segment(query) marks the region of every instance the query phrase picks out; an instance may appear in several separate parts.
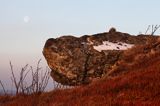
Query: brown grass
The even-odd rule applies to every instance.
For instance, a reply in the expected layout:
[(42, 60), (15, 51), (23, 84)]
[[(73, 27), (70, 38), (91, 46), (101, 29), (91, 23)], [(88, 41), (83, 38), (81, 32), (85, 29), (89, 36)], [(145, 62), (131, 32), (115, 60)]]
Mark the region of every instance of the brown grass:
[(139, 45), (132, 48), (124, 52), (123, 56), (122, 57), (112, 68), (112, 70), (110, 70), (109, 75), (111, 76), (115, 76), (120, 74), (123, 73), (133, 70), (135, 71), (137, 69), (146, 67), (152, 63), (152, 61), (156, 61), (160, 60), (160, 41), (159, 39), (157, 40), (153, 39), (149, 41), (150, 42), (144, 45)]

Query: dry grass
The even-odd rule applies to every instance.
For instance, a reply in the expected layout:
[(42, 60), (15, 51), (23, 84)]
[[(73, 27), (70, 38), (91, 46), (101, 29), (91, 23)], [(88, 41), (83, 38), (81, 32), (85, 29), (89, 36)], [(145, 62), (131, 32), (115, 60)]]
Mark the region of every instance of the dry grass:
[(111, 76), (115, 76), (120, 74), (123, 73), (133, 70), (135, 71), (137, 69), (146, 67), (152, 63), (152, 61), (156, 61), (160, 60), (160, 40), (154, 39), (150, 39), (148, 43), (145, 45), (139, 45), (132, 48), (124, 52), (124, 53), (121, 60), (120, 60), (114, 65), (110, 71), (109, 75)]

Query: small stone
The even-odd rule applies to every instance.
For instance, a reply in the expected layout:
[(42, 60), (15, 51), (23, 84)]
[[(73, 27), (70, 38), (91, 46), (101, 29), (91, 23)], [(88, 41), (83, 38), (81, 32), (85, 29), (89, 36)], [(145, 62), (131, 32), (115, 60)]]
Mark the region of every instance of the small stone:
[(111, 29), (110, 27), (109, 33), (113, 34), (114, 33), (116, 32), (116, 28), (112, 27)]

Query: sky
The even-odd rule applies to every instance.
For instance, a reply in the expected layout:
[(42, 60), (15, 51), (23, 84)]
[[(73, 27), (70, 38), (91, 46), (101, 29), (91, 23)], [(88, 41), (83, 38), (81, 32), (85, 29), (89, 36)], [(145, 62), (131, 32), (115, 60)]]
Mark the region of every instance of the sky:
[[(48, 38), (55, 38), (64, 35), (68, 35), (81, 36), (87, 34), (93, 34), (108, 31), (110, 27), (115, 27), (118, 31), (125, 32), (136, 35), (139, 33), (144, 33), (148, 25), (153, 25), (160, 24), (160, 13), (159, 15), (160, 7), (160, 0), (0, 0), (0, 79), (8, 81), (10, 79), (9, 62), (11, 60), (17, 72), (17, 69), (20, 68), (26, 64), (29, 64), (34, 66), (39, 59), (42, 59), (42, 66), (47, 66), (46, 62), (42, 54), (43, 47), (45, 42)], [(159, 29), (156, 34), (160, 34)]]

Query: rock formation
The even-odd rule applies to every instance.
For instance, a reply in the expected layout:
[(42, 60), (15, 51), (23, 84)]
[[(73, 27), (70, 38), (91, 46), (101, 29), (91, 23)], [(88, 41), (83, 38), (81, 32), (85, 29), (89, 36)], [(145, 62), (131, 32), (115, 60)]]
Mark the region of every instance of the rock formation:
[(43, 54), (48, 64), (52, 71), (51, 72), (51, 77), (56, 81), (64, 85), (77, 85), (86, 84), (90, 83), (93, 79), (98, 78), (104, 77), (114, 64), (114, 63), (120, 59), (122, 54), (125, 50), (130, 48), (136, 45), (144, 44), (151, 39), (157, 38), (155, 36), (145, 35), (143, 35), (133, 36), (126, 33), (117, 32), (115, 28), (111, 28), (109, 32), (107, 32), (91, 35), (85, 35), (81, 37), (67, 36), (63, 36), (55, 39), (53, 38), (48, 39), (45, 44), (43, 51)]

